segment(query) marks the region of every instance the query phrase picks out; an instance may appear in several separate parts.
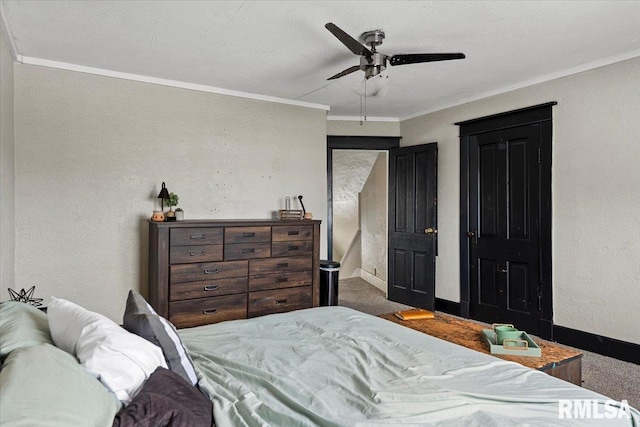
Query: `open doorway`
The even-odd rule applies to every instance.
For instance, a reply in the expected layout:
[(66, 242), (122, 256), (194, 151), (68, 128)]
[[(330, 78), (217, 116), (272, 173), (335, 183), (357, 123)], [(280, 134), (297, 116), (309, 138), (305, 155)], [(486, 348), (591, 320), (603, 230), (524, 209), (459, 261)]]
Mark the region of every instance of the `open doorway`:
[(351, 137), (329, 136), (327, 157), (328, 201), (327, 229), (328, 233), (328, 258), (341, 263), (340, 280), (356, 277), (361, 278), (387, 294), (388, 178), (388, 149), (399, 146), (399, 137)]
[(379, 248), (387, 248), (387, 232), (388, 152), (379, 150), (336, 150), (333, 155), (333, 259), (341, 263), (341, 278), (360, 277), (386, 293), (387, 261), (387, 253)]

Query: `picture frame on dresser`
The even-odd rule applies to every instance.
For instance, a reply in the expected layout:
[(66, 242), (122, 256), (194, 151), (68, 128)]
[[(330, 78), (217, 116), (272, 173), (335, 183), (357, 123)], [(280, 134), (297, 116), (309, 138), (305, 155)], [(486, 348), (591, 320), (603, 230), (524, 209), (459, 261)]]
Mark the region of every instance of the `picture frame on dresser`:
[(149, 222), (149, 302), (160, 315), (167, 318), (179, 329), (230, 320), (241, 319), (319, 306), (319, 270), (320, 220), (227, 220), (186, 220), (178, 222)]

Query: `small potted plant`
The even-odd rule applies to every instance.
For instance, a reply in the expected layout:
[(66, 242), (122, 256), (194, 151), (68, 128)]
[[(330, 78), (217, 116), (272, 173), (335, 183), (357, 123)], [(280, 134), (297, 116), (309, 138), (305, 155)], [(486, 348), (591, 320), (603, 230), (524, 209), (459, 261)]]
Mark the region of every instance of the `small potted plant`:
[(175, 211), (175, 216), (177, 221), (181, 221), (184, 220), (184, 213), (182, 209), (183, 208), (177, 208)]
[(166, 199), (166, 205), (171, 209), (166, 213), (167, 221), (174, 221), (176, 220), (176, 216), (174, 211), (173, 210), (174, 207), (178, 205), (179, 198), (177, 194), (171, 192), (168, 199)]

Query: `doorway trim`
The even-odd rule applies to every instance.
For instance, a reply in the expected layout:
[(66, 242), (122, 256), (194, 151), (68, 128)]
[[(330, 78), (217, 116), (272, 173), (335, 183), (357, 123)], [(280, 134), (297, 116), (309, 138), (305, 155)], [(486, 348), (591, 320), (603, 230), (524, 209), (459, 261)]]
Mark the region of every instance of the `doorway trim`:
[(348, 150), (384, 150), (389, 151), (390, 149), (399, 147), (401, 137), (367, 136), (340, 136), (328, 135), (327, 138), (327, 247), (327, 257), (330, 261), (333, 256), (333, 178), (332, 174), (333, 170), (332, 160), (333, 156), (333, 150), (337, 149)]
[(539, 306), (540, 316), (540, 338), (553, 339), (552, 273), (552, 256), (551, 225), (552, 217), (551, 194), (552, 138), (552, 107), (558, 103), (556, 101), (456, 123), (460, 128), (460, 295), (460, 316), (470, 318), (470, 249), (468, 233), (469, 229), (470, 204), (469, 171), (469, 155), (470, 137), (476, 134), (536, 123), (540, 123), (540, 185), (539, 216), (540, 220), (539, 241), (540, 276)]

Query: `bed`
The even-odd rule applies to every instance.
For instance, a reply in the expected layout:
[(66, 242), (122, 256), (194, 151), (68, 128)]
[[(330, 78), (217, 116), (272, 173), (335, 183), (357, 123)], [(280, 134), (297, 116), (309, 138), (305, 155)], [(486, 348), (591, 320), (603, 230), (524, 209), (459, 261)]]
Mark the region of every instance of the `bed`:
[[(217, 426), (361, 426), (396, 425), (472, 426), (555, 425), (640, 426), (640, 413), (622, 403), (515, 363), (501, 360), (344, 307), (322, 307), (179, 330), (175, 336), (162, 338), (162, 332), (154, 332), (156, 361), (149, 363), (141, 382), (129, 388), (126, 397), (121, 389), (104, 387), (111, 372), (98, 372), (99, 364), (87, 362), (85, 344), (77, 341), (75, 358), (60, 349), (56, 313), (49, 308), (48, 317), (25, 304), (17, 308), (2, 302), (0, 306), (0, 356), (4, 360), (0, 378), (0, 425), (201, 425), (212, 422), (202, 418), (195, 421), (179, 417), (210, 412)], [(139, 302), (137, 311), (125, 308), (124, 325), (131, 330), (132, 311), (140, 319), (158, 321), (156, 327), (171, 331), (167, 321), (154, 314), (150, 306), (141, 307), (141, 297), (134, 295)], [(73, 375), (58, 366), (36, 362), (54, 354), (65, 360), (65, 369), (74, 369)], [(167, 411), (172, 414), (159, 416), (154, 423), (142, 424), (139, 412)], [(159, 371), (175, 376), (182, 390), (159, 381)], [(76, 317), (74, 329), (94, 331), (94, 338), (105, 331), (96, 326), (82, 326)], [(127, 347), (117, 342), (106, 360), (115, 360), (114, 353)], [(128, 356), (125, 366), (147, 363)], [(191, 362), (193, 379), (185, 370), (186, 361)], [(168, 356), (168, 347), (185, 349)], [(40, 424), (38, 420), (50, 420), (66, 416), (59, 421)], [(38, 332), (26, 333), (25, 323)], [(67, 402), (70, 394), (77, 395), (74, 402)], [(67, 329), (65, 337), (75, 332)], [(57, 415), (64, 410), (72, 414)], [(106, 363), (106, 369), (117, 363)], [(155, 391), (148, 390), (154, 382)]]

